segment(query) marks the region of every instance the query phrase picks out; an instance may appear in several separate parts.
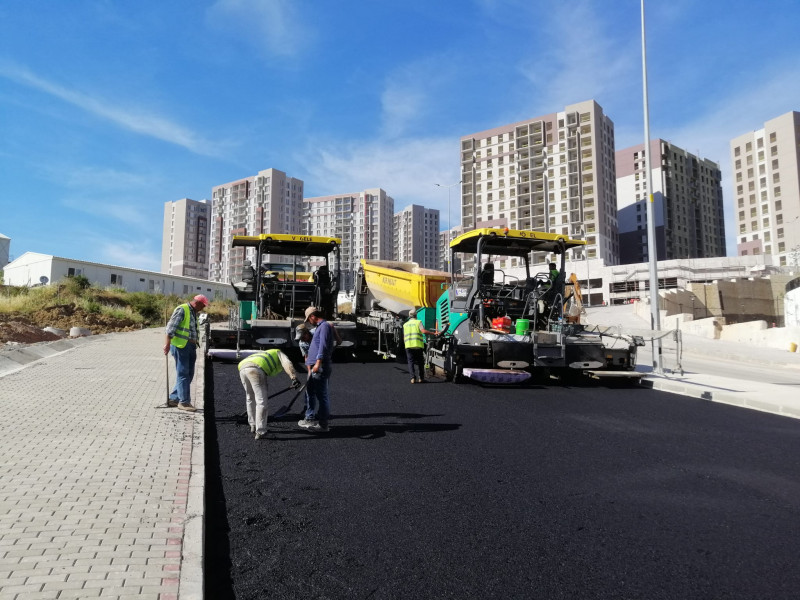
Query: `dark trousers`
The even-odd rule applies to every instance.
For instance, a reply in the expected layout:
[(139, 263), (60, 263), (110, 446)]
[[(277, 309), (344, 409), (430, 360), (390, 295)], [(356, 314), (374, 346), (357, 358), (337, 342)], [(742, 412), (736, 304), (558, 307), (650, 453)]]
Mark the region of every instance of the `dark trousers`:
[(406, 348), (407, 361), (409, 373), (413, 379), (415, 376), (414, 365), (418, 365), (419, 376), (420, 380), (425, 380), (424, 365), (424, 350), (421, 348), (411, 348), (413, 349)]

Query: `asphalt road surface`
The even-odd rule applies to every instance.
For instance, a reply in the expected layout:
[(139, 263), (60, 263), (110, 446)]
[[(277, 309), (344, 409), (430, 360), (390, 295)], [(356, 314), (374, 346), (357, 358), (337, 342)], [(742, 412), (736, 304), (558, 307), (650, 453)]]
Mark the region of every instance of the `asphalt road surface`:
[[(244, 397), (235, 364), (213, 363), (208, 405), (206, 571), (207, 598), (454, 599), (520, 598), (643, 599), (786, 599), (800, 596), (800, 421), (643, 389), (631, 388), (539, 386), (505, 389), (439, 382), (411, 385), (403, 365), (391, 362), (336, 364), (331, 382), (333, 416), (329, 434), (312, 435), (295, 427), (298, 415), (271, 423), (269, 440), (255, 441), (243, 417)], [(271, 414), (292, 397), (288, 392), (270, 401)], [(289, 379), (283, 374), (272, 381), (271, 392), (285, 388)]]

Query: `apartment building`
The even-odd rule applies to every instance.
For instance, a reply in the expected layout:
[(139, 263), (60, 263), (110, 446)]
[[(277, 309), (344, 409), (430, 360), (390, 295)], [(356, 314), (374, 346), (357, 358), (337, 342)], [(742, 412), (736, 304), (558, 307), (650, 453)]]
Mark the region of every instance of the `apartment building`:
[[(439, 232), (440, 248), (438, 266), (435, 268), (450, 272), (450, 262), (451, 258), (450, 247), (450, 243), (459, 236), (464, 233), (464, 229), (461, 225)], [(460, 258), (456, 257), (456, 263), (454, 263), (454, 272), (458, 272), (461, 268)]]
[(800, 160), (800, 112), (792, 111), (765, 122), (763, 128), (734, 138), (730, 143), (735, 195), (737, 243), (737, 252), (739, 256), (770, 254), (776, 257), (779, 265), (798, 266), (800, 249)]
[(303, 202), (303, 232), (309, 235), (338, 237), (342, 240), (341, 253), (341, 274), (340, 289), (348, 291), (353, 289), (356, 274), (362, 258), (388, 260), (393, 258), (394, 201), (382, 188), (372, 188), (356, 193), (306, 198)]
[[(462, 177), (461, 204), (462, 226), (468, 231), (477, 227), (504, 226), (515, 229), (534, 230), (585, 238), (587, 247), (570, 251), (577, 257), (601, 258), (608, 264), (617, 264), (619, 259), (614, 141), (614, 125), (594, 99), (566, 106), (563, 111), (461, 137), (461, 157)], [(517, 259), (511, 259), (508, 265), (500, 264), (500, 268), (516, 266)], [(535, 256), (533, 261), (544, 262), (546, 256)]]
[(208, 279), (209, 225), (212, 204), (207, 200), (196, 201), (186, 198), (180, 200), (166, 202), (164, 208), (162, 243), (161, 272), (166, 274)]
[(428, 209), (419, 205), (410, 205), (394, 215), (394, 243), (393, 256), (394, 260), (409, 262), (416, 262), (421, 267), (431, 269), (438, 269), (440, 257), (439, 236), (440, 211), (436, 209)]
[[(650, 141), (650, 149), (652, 174), (653, 214), (655, 222), (657, 260), (669, 260), (685, 258), (706, 258), (726, 256), (721, 172), (718, 164), (710, 160), (701, 158), (667, 141), (657, 139)], [(647, 262), (649, 249), (647, 212), (648, 192), (644, 144), (616, 151), (616, 176), (620, 254), (620, 264), (627, 264)]]
[[(256, 175), (221, 185), (212, 188), (211, 232), (210, 244), (209, 277), (212, 281), (228, 282), (239, 279), (244, 260), (250, 260), (255, 264), (255, 248), (232, 247), (233, 235), (258, 235), (264, 233), (302, 233), (301, 223), (303, 202), (303, 181), (289, 176), (285, 172), (272, 168), (260, 171)], [(269, 254), (264, 261), (280, 263), (291, 262), (291, 257)]]
[(9, 263), (10, 255), (10, 245), (11, 239), (3, 234), (0, 234), (0, 269), (2, 269), (5, 265)]

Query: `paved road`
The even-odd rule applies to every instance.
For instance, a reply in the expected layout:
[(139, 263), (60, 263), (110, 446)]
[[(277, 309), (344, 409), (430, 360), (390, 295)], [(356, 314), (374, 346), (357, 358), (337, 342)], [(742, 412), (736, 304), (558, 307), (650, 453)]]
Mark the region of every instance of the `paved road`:
[[(800, 421), (651, 390), (556, 386), (506, 390), (440, 383), (412, 386), (399, 364), (337, 364), (332, 383), (335, 416), (329, 435), (315, 436), (293, 428), (291, 421), (273, 422), (269, 441), (254, 441), (240, 417), (245, 405), (234, 365), (215, 363), (208, 407), (210, 440), (208, 480), (206, 573), (209, 598), (347, 598), (647, 598), (796, 598), (800, 586), (796, 542), (800, 533)], [(272, 390), (285, 383), (283, 375)]]

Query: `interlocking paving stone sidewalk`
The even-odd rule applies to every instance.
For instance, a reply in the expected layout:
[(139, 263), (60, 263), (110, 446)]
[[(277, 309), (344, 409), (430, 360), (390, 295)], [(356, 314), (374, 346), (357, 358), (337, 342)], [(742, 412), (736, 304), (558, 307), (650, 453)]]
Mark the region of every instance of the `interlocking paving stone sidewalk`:
[[(154, 408), (165, 402), (167, 381), (161, 329), (105, 335), (0, 377), (0, 595), (1, 599), (50, 598), (124, 598), (167, 600), (202, 596), (202, 528), (192, 527), (192, 518), (202, 523), (202, 475), (202, 366), (200, 360), (192, 389), (193, 401), (201, 411), (191, 414), (172, 408)], [(170, 381), (174, 382), (174, 367), (170, 359)], [(200, 531), (186, 539), (186, 530)]]

